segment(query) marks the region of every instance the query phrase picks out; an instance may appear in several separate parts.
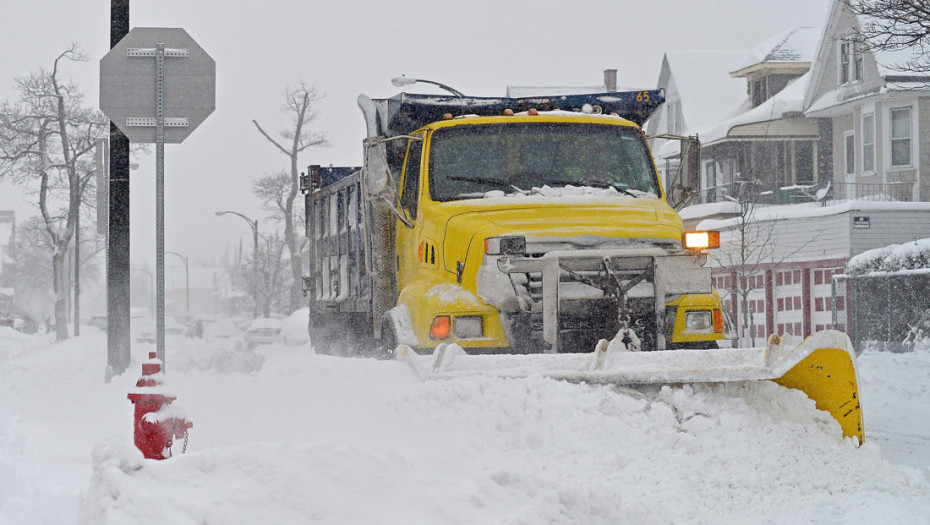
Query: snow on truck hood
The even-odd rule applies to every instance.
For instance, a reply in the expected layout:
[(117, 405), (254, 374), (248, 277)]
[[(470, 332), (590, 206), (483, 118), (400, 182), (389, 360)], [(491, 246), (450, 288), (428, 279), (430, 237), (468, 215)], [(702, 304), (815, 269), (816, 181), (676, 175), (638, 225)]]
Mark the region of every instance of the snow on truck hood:
[(560, 195), (558, 199), (544, 195), (496, 196), (466, 201), (457, 201), (445, 228), (444, 258), (447, 269), (455, 271), (456, 261), (464, 261), (470, 245), (490, 236), (521, 235), (530, 238), (548, 238), (592, 236), (607, 238), (636, 238), (680, 241), (683, 229), (681, 219), (665, 202), (657, 198), (636, 198), (614, 194), (609, 196), (597, 195)]

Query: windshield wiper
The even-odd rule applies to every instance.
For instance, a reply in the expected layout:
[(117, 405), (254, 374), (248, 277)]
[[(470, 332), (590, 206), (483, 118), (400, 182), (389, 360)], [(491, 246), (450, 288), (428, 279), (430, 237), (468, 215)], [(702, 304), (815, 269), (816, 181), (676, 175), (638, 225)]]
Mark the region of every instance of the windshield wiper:
[(451, 180), (480, 183), (485, 183), (502, 188), (514, 190), (519, 193), (525, 193), (525, 191), (517, 186), (503, 180), (492, 178), (465, 176), (453, 176), (455, 175), (447, 177), (448, 180)]

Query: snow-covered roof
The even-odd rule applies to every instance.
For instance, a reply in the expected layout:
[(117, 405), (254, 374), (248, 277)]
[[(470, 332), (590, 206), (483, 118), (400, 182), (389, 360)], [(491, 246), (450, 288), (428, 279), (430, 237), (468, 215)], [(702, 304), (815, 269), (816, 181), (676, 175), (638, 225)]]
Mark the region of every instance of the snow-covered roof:
[[(871, 201), (863, 200), (850, 200), (831, 206), (822, 206), (815, 202), (800, 204), (765, 206), (756, 207), (753, 213), (754, 220), (759, 221), (798, 219), (836, 215), (853, 212), (897, 211), (908, 210), (925, 213), (930, 212), (930, 202)], [(697, 229), (704, 230), (718, 231), (736, 227), (738, 218), (722, 219), (713, 219), (709, 218), (698, 223)], [(680, 212), (683, 218), (696, 219), (702, 217), (712, 217), (716, 208), (706, 208), (689, 212), (687, 207)]]
[[(854, 27), (864, 28), (873, 20), (869, 17), (851, 15), (840, 2), (833, 2), (827, 20), (827, 28), (822, 36), (817, 53), (819, 60), (815, 60), (813, 68), (815, 75), (806, 95), (807, 99), (806, 117), (828, 117), (842, 111), (843, 106), (871, 97), (899, 91), (927, 90), (930, 83), (930, 75), (905, 72), (895, 67), (920, 58), (920, 48), (916, 47), (895, 51), (878, 50), (867, 54), (866, 60), (874, 60), (882, 83), (881, 87), (865, 89), (860, 84), (835, 86), (834, 81), (830, 79), (831, 72), (825, 70), (828, 54), (833, 48), (836, 40), (846, 35), (849, 28), (839, 29), (842, 21), (846, 21)], [(825, 84), (832, 89), (815, 97), (818, 89)]]
[(707, 145), (725, 138), (734, 127), (742, 125), (780, 120), (791, 114), (800, 114), (803, 110), (805, 95), (811, 76), (810, 71), (791, 82), (781, 91), (760, 105), (712, 127), (697, 130), (703, 144)]
[(734, 75), (742, 71), (766, 64), (809, 64), (814, 60), (822, 28), (816, 27), (800, 27), (785, 31), (768, 39), (754, 47), (749, 53), (748, 59), (735, 71)]
[[(801, 27), (791, 29), (767, 39), (748, 51), (679, 51), (666, 53), (659, 82), (675, 86), (680, 100), (687, 134), (697, 134), (705, 145), (727, 137), (732, 127), (778, 120), (803, 112), (806, 92), (810, 81), (809, 72), (789, 83), (787, 87), (756, 108), (752, 108), (744, 76), (754, 70), (773, 65), (790, 65), (797, 75), (814, 61), (823, 29), (812, 27)], [(657, 159), (678, 156), (680, 148), (680, 141), (668, 141), (658, 146), (654, 154)]]
[(745, 80), (730, 77), (728, 73), (733, 70), (734, 66), (745, 61), (746, 51), (696, 50), (694, 51), (671, 51), (666, 53), (665, 58), (680, 99), (685, 125), (689, 131), (730, 116), (742, 109), (744, 102), (748, 102)]

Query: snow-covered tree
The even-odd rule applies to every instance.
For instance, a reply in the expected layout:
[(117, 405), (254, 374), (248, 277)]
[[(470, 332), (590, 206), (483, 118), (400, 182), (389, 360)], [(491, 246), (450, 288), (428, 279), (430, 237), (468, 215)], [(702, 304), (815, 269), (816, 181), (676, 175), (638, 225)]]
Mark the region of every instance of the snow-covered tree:
[(83, 96), (75, 84), (64, 79), (61, 69), (65, 62), (86, 62), (86, 56), (74, 45), (54, 59), (52, 70), (41, 69), (29, 75), (16, 78), (15, 82), (19, 97), (17, 101), (0, 103), (0, 176), (30, 190), (36, 197), (38, 210), (51, 254), (52, 284), (54, 292), (56, 334), (58, 341), (67, 338), (67, 262), (83, 191), (93, 184), (93, 152), (97, 138), (107, 134), (108, 122), (102, 112), (83, 106)]
[(323, 97), (312, 87), (301, 81), (298, 85), (287, 89), (285, 95), (285, 104), (282, 110), (291, 116), (291, 127), (278, 133), (283, 142), (274, 138), (261, 127), (257, 120), (252, 121), (260, 133), (279, 150), (289, 158), (289, 169), (287, 173), (287, 185), (278, 188), (282, 198), (280, 207), (284, 223), (284, 241), (289, 253), (291, 276), (289, 299), (289, 308), (294, 311), (299, 307), (302, 295), (301, 283), (302, 267), (297, 230), (298, 216), (295, 212), (295, 202), (299, 202), (299, 177), (298, 156), (308, 148), (324, 146), (328, 144), (325, 134), (313, 131), (310, 126), (319, 117), (314, 105)]

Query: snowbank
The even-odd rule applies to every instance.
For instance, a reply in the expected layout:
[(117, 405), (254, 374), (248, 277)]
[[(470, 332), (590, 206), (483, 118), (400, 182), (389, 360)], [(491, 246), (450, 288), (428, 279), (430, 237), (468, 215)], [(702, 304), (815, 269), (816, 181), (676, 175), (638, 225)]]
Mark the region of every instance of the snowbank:
[[(102, 383), (106, 346), (99, 335), (56, 344), (35, 337), (13, 348), (0, 374), (0, 524), (65, 523), (101, 524), (302, 523), (362, 524), (457, 523), (930, 523), (930, 456), (922, 414), (929, 414), (930, 354), (864, 354), (860, 364), (866, 425), (914, 436), (912, 448), (895, 433), (885, 433), (861, 447), (842, 437), (838, 424), (803, 395), (768, 382), (637, 390), (560, 382), (539, 377), (516, 379), (481, 377), (421, 381), (406, 363), (317, 356), (305, 347), (263, 346), (249, 360), (247, 350), (212, 348), (200, 341), (170, 338), (166, 378), (194, 423), (188, 452), (161, 462), (143, 459), (131, 445), (131, 405), (125, 397), (138, 375), (138, 363), (110, 384)], [(153, 345), (132, 350), (140, 356)], [(229, 362), (254, 364), (229, 368)]]

